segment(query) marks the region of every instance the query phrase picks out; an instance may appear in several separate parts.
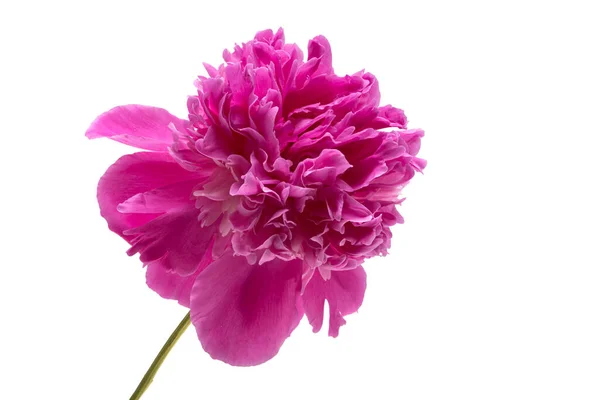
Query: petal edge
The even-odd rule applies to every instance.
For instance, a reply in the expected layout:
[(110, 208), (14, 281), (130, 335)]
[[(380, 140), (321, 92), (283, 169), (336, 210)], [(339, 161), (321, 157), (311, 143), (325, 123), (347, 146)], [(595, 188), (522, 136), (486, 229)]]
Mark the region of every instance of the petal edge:
[(97, 117), (92, 123), (84, 135), (90, 139), (106, 137), (119, 142), (142, 149), (154, 151), (167, 151), (169, 146), (173, 141), (173, 132), (169, 124), (173, 124), (175, 129), (181, 131), (185, 130), (187, 122), (174, 116), (164, 109), (156, 107), (134, 104), (115, 107)]

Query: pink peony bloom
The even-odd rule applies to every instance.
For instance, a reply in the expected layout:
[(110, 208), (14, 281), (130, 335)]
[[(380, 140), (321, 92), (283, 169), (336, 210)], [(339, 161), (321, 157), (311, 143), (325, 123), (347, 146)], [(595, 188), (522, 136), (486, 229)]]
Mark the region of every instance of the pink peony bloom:
[(110, 229), (130, 243), (129, 255), (139, 254), (147, 270), (147, 285), (164, 298), (174, 299), (191, 310), (191, 319), (204, 349), (214, 358), (233, 365), (256, 365), (271, 359), (305, 314), (316, 333), (322, 327), (325, 301), (329, 303), (329, 336), (337, 337), (344, 316), (357, 311), (363, 300), (367, 279), (361, 264), (369, 257), (386, 254), (390, 246), (392, 225), (404, 222), (397, 209), (400, 191), (426, 163), (417, 157), (423, 130), (406, 128), (405, 112), (389, 105), (381, 107), (378, 83), (373, 75), (362, 71), (350, 76), (337, 76), (333, 71), (330, 44), (320, 35), (309, 42), (307, 62), (297, 44), (285, 44), (282, 29), (275, 33), (270, 30), (259, 32), (253, 40), (223, 54), (225, 62), (217, 68), (205, 65), (209, 77), (200, 76), (195, 83), (199, 94), (188, 97), (188, 120), (179, 119), (163, 109), (139, 105), (119, 106), (97, 117), (85, 135), (90, 138), (105, 137), (146, 150), (119, 158), (98, 182), (98, 199), (101, 212)]

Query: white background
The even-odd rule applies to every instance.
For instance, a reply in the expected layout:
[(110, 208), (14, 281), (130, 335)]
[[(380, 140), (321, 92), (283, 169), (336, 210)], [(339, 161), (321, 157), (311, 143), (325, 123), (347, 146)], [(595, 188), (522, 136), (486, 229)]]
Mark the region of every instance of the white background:
[(125, 256), (127, 244), (105, 227), (94, 196), (97, 180), (112, 161), (134, 149), (106, 140), (88, 141), (83, 134), (96, 115), (118, 104), (137, 103), (161, 106), (185, 118), (187, 95), (194, 93), (193, 79), (203, 71), (201, 61), (218, 64), (222, 49), (252, 38), (256, 30), (285, 27), (287, 39), (303, 46), (315, 35), (324, 34), (332, 44), (335, 70), (340, 75), (366, 68), (379, 78), (384, 101), (405, 109), (412, 126), (426, 129), (421, 155), (430, 161), (424, 176), (416, 176), (401, 210), (407, 222), (396, 229), (391, 256), (367, 262), (368, 290), (360, 313), (350, 316), (338, 339), (327, 338), (325, 329), (316, 336), (304, 320), (273, 361), (254, 368), (234, 368), (213, 360), (203, 352), (191, 328), (161, 369), (144, 399), (548, 399), (600, 399), (600, 382), (599, 131), (599, 15), (591, 1), (408, 2), (248, 1), (47, 1), (3, 1), (0, 7), (1, 253), (0, 302), (0, 399), (127, 399), (185, 310), (173, 302), (163, 300), (147, 288), (139, 260)]

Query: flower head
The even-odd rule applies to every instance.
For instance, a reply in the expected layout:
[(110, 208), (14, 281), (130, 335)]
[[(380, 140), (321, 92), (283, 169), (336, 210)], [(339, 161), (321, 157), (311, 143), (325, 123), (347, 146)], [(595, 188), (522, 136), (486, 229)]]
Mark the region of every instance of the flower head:
[(426, 163), (417, 157), (423, 130), (406, 128), (405, 112), (389, 105), (381, 107), (378, 83), (373, 75), (362, 71), (350, 76), (338, 76), (333, 72), (330, 45), (322, 35), (309, 41), (306, 62), (299, 46), (285, 43), (282, 29), (274, 33), (269, 30), (258, 33), (253, 40), (223, 54), (225, 63), (216, 68), (206, 64), (207, 75), (196, 79), (197, 95), (188, 97), (188, 120), (179, 119), (162, 109), (137, 105), (117, 107), (98, 117), (86, 133), (89, 138), (106, 137), (150, 151), (124, 156), (111, 166), (99, 182), (98, 196), (101, 212), (109, 227), (132, 245), (128, 254), (137, 254), (147, 267), (147, 283), (156, 293), (190, 307), (192, 320), (204, 349), (213, 357), (234, 365), (256, 365), (273, 357), (305, 313), (315, 332), (322, 328), (324, 300), (330, 307), (329, 334), (335, 337), (344, 321), (343, 316), (354, 312), (361, 306), (367, 280), (361, 264), (369, 257), (387, 254), (391, 239), (390, 227), (403, 221), (397, 210), (401, 190)]

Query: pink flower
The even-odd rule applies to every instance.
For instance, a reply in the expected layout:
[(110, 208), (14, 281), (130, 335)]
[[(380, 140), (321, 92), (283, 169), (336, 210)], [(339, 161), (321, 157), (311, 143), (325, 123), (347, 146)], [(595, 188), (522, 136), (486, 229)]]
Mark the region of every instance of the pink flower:
[(90, 138), (105, 137), (146, 150), (119, 158), (98, 182), (98, 199), (101, 212), (110, 229), (130, 243), (129, 255), (140, 254), (140, 259), (147, 267), (147, 284), (164, 298), (174, 299), (191, 310), (191, 318), (204, 349), (213, 357), (233, 365), (256, 365), (271, 359), (305, 314), (316, 333), (322, 327), (325, 299), (330, 304), (329, 335), (336, 337), (346, 315), (359, 310), (366, 286), (366, 276), (361, 264), (369, 257), (386, 254), (390, 246), (392, 225), (403, 222), (396, 208), (400, 203), (399, 193), (416, 172), (425, 168), (425, 161), (416, 157), (424, 131), (406, 128), (405, 112), (389, 105), (380, 107), (378, 82), (373, 75), (362, 71), (350, 76), (336, 76), (333, 71), (330, 44), (320, 35), (309, 42), (307, 62), (297, 44), (285, 44), (282, 29), (275, 34), (270, 30), (259, 32), (253, 40), (224, 53), (225, 63), (216, 68), (205, 64), (209, 77), (200, 76), (195, 83), (199, 94), (188, 97), (188, 120), (179, 119), (163, 109), (139, 105), (119, 106), (97, 117), (85, 135)]

